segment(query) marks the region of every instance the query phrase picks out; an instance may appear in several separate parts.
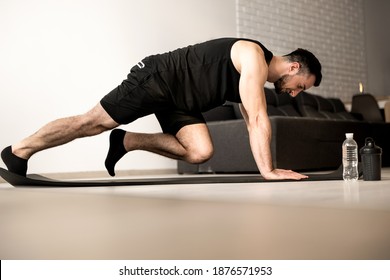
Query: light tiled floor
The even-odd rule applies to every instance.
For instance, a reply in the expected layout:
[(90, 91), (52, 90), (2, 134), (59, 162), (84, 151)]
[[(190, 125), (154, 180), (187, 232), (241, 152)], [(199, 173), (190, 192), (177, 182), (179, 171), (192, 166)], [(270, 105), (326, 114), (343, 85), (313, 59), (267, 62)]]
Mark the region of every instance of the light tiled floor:
[(354, 183), (339, 181), (225, 184), (143, 186), (139, 187), (62, 188), (42, 189), (14, 188), (6, 183), (0, 184), (0, 259), (199, 259), (390, 259), (390, 169), (382, 169), (382, 181), (370, 182), (360, 180)]

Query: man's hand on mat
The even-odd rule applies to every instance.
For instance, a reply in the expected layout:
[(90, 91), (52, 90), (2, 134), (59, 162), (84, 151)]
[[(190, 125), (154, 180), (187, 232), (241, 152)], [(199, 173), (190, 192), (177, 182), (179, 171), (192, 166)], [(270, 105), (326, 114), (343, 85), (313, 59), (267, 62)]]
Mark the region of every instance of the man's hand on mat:
[(282, 180), (286, 179), (299, 180), (308, 178), (308, 176), (295, 172), (291, 170), (279, 169), (273, 169), (272, 171), (266, 174), (262, 174), (263, 177), (268, 180)]

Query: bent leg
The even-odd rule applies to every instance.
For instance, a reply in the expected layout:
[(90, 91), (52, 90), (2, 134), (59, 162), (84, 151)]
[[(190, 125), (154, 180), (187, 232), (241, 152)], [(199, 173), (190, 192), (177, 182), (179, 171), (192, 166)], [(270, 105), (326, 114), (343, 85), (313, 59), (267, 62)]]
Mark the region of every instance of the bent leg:
[[(8, 147), (8, 153), (5, 152), (7, 148), (3, 151), (2, 156), (3, 160), (9, 169), (10, 168), (12, 155), (18, 159), (25, 160), (26, 164), (28, 159), (34, 154), (39, 151), (67, 143), (77, 138), (96, 135), (113, 128), (119, 125), (107, 113), (99, 103), (93, 108), (85, 114), (81, 115), (58, 119), (45, 125), (35, 133), (18, 143)], [(13, 170), (9, 170), (25, 176), (23, 170), (18, 172), (16, 166), (12, 166)]]
[(181, 129), (180, 129), (176, 135), (176, 138), (185, 150), (184, 154), (177, 158), (186, 161), (190, 163), (202, 163), (208, 160), (212, 157), (214, 151), (212, 141), (207, 125), (203, 123), (199, 123), (201, 124), (196, 124), (185, 126)]
[[(137, 150), (142, 150), (151, 152), (174, 159), (184, 160), (191, 163), (200, 163), (209, 159), (213, 153), (213, 147), (210, 135), (207, 126), (203, 123), (187, 125), (179, 130), (175, 136), (164, 133), (149, 134), (128, 132), (121, 130), (115, 130), (111, 133), (110, 140), (110, 149), (106, 161), (106, 167), (111, 176), (115, 176), (114, 169), (115, 165), (124, 154), (130, 151)], [(115, 153), (119, 150), (122, 152)]]

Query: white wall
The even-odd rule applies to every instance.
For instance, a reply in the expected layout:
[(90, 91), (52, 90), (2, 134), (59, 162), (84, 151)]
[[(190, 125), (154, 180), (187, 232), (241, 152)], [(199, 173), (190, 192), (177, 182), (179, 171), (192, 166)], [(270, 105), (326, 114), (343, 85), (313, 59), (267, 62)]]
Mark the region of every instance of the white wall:
[(390, 0), (364, 0), (366, 30), (365, 31), (366, 37), (367, 61), (368, 71), (368, 78), (367, 91), (375, 95), (390, 95), (390, 32), (388, 29), (390, 26)]
[[(45, 123), (56, 118), (83, 113), (93, 106), (107, 93), (123, 81), (132, 65), (145, 56), (173, 49), (217, 37), (236, 35), (235, 0), (189, 0), (185, 1), (173, 0), (79, 0), (58, 1), (40, 0), (0, 0), (0, 127), (1, 133), (0, 144), (1, 148), (13, 143), (34, 132)], [(37, 154), (29, 163), (29, 172), (62, 172), (104, 170), (104, 161), (108, 144), (108, 132), (92, 138), (77, 140), (67, 145)], [(119, 163), (118, 169), (158, 169), (175, 168), (177, 162), (144, 152), (133, 152)], [(154, 117), (146, 117), (125, 128), (132, 130), (150, 132), (161, 131)]]

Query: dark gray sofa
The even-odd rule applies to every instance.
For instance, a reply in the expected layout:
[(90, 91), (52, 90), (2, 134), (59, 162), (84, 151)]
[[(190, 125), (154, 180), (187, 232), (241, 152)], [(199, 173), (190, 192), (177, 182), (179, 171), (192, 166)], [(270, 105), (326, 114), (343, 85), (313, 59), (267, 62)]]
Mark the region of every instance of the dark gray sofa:
[[(390, 150), (390, 123), (380, 122), (370, 122), (361, 120), (361, 116), (347, 112), (341, 100), (333, 98), (325, 98), (305, 92), (300, 93), (295, 99), (286, 94), (278, 95), (271, 89), (265, 88), (267, 103), (267, 109), (272, 128), (272, 138), (271, 147), (273, 164), (275, 168), (293, 169), (298, 171), (319, 170), (329, 170), (338, 168), (341, 163), (341, 147), (345, 137), (345, 133), (350, 132), (354, 133), (354, 137), (360, 148), (364, 145), (365, 137), (372, 137), (383, 150), (382, 160), (383, 166), (390, 166), (390, 155), (386, 152)], [(214, 155), (210, 160), (202, 164), (190, 164), (178, 160), (178, 173), (257, 173), (258, 169), (251, 153), (246, 126), (237, 104), (227, 103), (225, 105), (204, 113), (214, 145)]]

